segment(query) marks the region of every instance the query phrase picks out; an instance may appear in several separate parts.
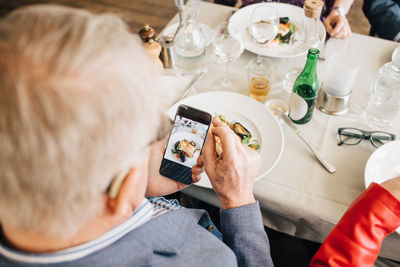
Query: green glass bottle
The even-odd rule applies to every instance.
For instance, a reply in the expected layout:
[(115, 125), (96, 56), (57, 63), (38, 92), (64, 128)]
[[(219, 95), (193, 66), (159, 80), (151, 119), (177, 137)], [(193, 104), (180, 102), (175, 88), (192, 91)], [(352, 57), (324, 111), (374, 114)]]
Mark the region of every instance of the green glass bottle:
[(304, 68), (301, 73), (297, 78), (294, 83), (293, 89), (290, 100), (290, 107), (289, 116), (294, 123), (303, 124), (307, 123), (311, 120), (314, 108), (318, 93), (319, 88), (319, 84), (317, 76), (317, 63), (319, 52), (319, 50), (315, 48), (310, 48), (307, 57), (307, 61)]

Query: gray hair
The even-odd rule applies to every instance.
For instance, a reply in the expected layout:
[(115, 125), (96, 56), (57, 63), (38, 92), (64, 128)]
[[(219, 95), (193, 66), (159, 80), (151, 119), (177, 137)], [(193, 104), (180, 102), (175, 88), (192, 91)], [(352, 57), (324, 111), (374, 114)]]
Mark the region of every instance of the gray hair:
[(71, 236), (88, 220), (94, 217), (102, 206), (101, 198), (114, 175), (137, 164), (146, 151), (146, 146), (155, 135), (160, 120), (159, 113), (155, 108), (154, 66), (146, 56), (136, 36), (130, 34), (125, 23), (114, 15), (96, 15), (83, 11), (59, 6), (41, 5), (28, 7), (13, 12), (0, 22), (0, 221), (22, 230), (60, 236)]

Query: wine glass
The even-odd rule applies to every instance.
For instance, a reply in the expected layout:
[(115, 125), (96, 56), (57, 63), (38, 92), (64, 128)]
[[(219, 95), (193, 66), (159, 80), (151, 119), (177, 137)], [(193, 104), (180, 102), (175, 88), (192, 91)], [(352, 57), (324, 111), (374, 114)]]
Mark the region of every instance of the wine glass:
[(298, 55), (304, 51), (308, 51), (309, 48), (316, 48), (320, 50), (321, 48), (323, 36), (323, 32), (318, 30), (318, 20), (320, 19), (314, 21), (309, 19), (305, 19), (299, 28), (291, 34), (289, 41), (289, 47), (290, 51), (287, 55), (285, 62), (285, 71), (284, 75), (283, 86), (286, 91), (291, 92), (293, 88), (293, 85), (296, 79), (300, 74), (305, 64), (307, 57), (303, 56), (299, 57)]
[(283, 87), (289, 92), (291, 92), (293, 88), (294, 82), (301, 72), (307, 58), (303, 56), (301, 57), (295, 57), (299, 52), (307, 49), (305, 34), (300, 28), (295, 31), (290, 37), (288, 45), (290, 50), (287, 55), (285, 62), (285, 69), (283, 83)]
[(265, 45), (274, 40), (277, 35), (279, 28), (279, 18), (277, 10), (273, 7), (267, 4), (262, 4), (255, 7), (251, 16), (251, 20), (249, 28), (249, 32), (254, 41), (258, 44), (258, 50), (257, 65), (263, 65), (262, 49)]
[(213, 49), (217, 63), (222, 64), (224, 71), (224, 77), (214, 83), (214, 90), (236, 91), (238, 89), (233, 80), (228, 75), (228, 69), (231, 63), (238, 59), (243, 52), (244, 48), (243, 41), (241, 32), (241, 28), (236, 24), (231, 22), (224, 22), (214, 28), (214, 32), (215, 36), (213, 43)]

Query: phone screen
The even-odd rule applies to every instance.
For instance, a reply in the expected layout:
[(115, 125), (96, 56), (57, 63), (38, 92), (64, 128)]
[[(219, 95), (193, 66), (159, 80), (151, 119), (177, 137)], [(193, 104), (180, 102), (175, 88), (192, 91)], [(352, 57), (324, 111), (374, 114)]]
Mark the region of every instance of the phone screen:
[(169, 138), (161, 165), (160, 170), (160, 174), (177, 181), (187, 184), (192, 183), (192, 177), (191, 168), (195, 165), (203, 147), (211, 121), (211, 115), (205, 112), (186, 106), (180, 106), (174, 120), (174, 125)]

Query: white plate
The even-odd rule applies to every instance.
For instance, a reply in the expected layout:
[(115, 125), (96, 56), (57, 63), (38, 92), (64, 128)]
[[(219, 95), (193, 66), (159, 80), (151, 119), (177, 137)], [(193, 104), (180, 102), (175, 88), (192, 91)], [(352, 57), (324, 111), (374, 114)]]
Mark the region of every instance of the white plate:
[[(237, 121), (242, 123), (253, 135), (259, 141), (260, 147), (260, 151), (262, 161), (260, 170), (258, 174), (257, 179), (261, 178), (271, 171), (278, 162), (282, 154), (284, 143), (284, 139), (282, 130), (278, 122), (268, 110), (260, 103), (244, 95), (228, 92), (207, 92), (189, 97), (180, 101), (168, 110), (168, 116), (173, 119), (177, 109), (180, 104), (185, 104), (208, 112), (213, 115), (217, 114), (221, 115), (225, 115), (228, 121)], [(205, 172), (200, 180), (196, 185), (208, 188), (212, 188), (211, 184)]]
[[(207, 46), (212, 42), (213, 38), (213, 33), (212, 29), (208, 26), (202, 23), (199, 23), (199, 25), (203, 33), (205, 41), (206, 46)], [(179, 23), (176, 23), (171, 25), (164, 30), (162, 34), (164, 36), (168, 36), (173, 37), (178, 27)]]
[[(259, 3), (250, 5), (249, 5), (235, 12), (230, 19), (230, 22), (232, 22), (243, 27), (241, 31), (243, 35), (244, 45), (245, 49), (249, 51), (258, 54), (259, 46), (253, 41), (248, 33), (247, 29), (250, 24), (251, 18), (252, 13), (255, 8), (260, 5), (265, 5), (265, 3)], [(294, 57), (299, 56), (306, 54), (309, 48), (308, 46), (303, 46), (297, 47), (294, 52), (290, 46), (286, 44), (283, 44), (275, 47), (263, 48), (261, 52), (263, 56), (278, 58)], [(278, 12), (279, 17), (289, 17), (289, 20), (295, 23), (296, 26), (300, 28), (302, 23), (302, 18), (304, 15), (304, 10), (297, 6), (289, 4), (281, 3), (277, 3), (268, 3), (268, 5), (273, 6)], [(325, 40), (326, 32), (323, 23), (319, 20), (317, 29), (322, 38), (321, 43)]]
[[(400, 165), (399, 161), (400, 155), (400, 139), (386, 144), (380, 147), (375, 151), (371, 155), (368, 160), (365, 168), (364, 179), (366, 189), (372, 182), (380, 184), (388, 179), (393, 178), (400, 175)], [(395, 231), (400, 234), (400, 227)]]

